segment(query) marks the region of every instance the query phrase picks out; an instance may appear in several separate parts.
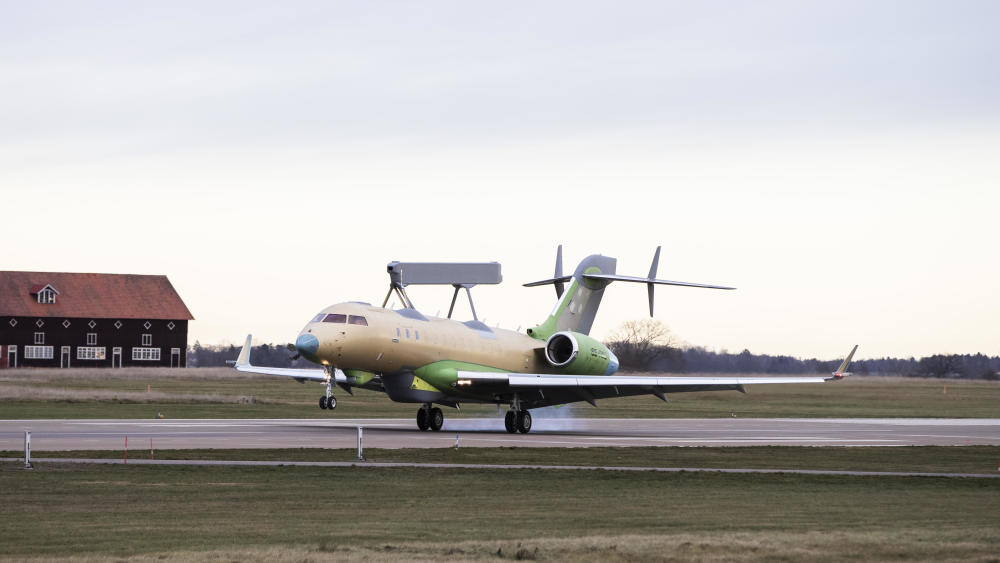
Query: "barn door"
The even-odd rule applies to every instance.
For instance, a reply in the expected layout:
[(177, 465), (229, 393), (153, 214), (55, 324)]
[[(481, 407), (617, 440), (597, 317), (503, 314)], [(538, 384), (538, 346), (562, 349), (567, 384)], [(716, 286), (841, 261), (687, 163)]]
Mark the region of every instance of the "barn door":
[(122, 368), (122, 347), (113, 347), (112, 360), (112, 368)]
[(180, 348), (171, 348), (170, 363), (170, 368), (180, 368)]
[(8, 368), (7, 361), (8, 361), (7, 350), (8, 347), (4, 345), (0, 345), (0, 369)]
[(61, 346), (60, 363), (60, 368), (70, 368), (70, 356), (71, 346)]
[(12, 368), (17, 368), (17, 345), (11, 345), (7, 347), (7, 367)]

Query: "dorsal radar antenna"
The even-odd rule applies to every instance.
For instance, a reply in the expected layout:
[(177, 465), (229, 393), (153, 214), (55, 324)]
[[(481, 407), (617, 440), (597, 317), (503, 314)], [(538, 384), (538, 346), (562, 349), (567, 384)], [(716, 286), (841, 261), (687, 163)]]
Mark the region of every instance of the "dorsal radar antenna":
[(480, 284), (498, 284), (502, 282), (501, 266), (498, 262), (454, 263), (404, 262), (394, 261), (387, 264), (387, 271), (390, 277), (390, 286), (382, 306), (384, 307), (394, 292), (406, 308), (415, 309), (405, 290), (407, 285), (451, 285), (455, 288), (447, 317), (451, 319), (459, 292), (463, 288), (467, 295), (474, 320), (478, 320), (471, 293), (471, 288)]

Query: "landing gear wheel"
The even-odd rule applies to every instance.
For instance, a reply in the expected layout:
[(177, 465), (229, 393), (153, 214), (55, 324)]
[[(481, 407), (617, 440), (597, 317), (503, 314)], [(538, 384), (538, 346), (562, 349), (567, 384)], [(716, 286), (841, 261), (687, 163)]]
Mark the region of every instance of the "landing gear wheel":
[(506, 414), (504, 418), (504, 425), (507, 432), (512, 434), (517, 432), (516, 421), (516, 415), (515, 411), (509, 410)]
[(429, 425), (431, 430), (436, 431), (440, 431), (443, 425), (444, 419), (444, 415), (440, 408), (435, 407), (430, 410), (429, 417)]
[(335, 409), (337, 405), (337, 401), (334, 396), (330, 396), (327, 400), (327, 408), (331, 410)]
[(424, 431), (428, 430), (429, 426), (428, 415), (428, 411), (423, 408), (418, 410), (416, 419), (419, 430)]
[(325, 396), (321, 396), (319, 400), (319, 407), (324, 410), (328, 408), (327, 403), (327, 399)]
[(523, 434), (527, 434), (530, 430), (532, 425), (532, 418), (529, 412), (527, 410), (523, 411), (519, 411), (517, 415), (517, 430)]

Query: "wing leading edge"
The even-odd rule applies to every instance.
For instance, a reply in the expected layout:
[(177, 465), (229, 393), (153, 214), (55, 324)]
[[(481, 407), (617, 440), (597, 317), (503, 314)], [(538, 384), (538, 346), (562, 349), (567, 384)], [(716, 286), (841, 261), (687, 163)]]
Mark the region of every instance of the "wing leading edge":
[[(248, 334), (246, 341), (238, 357), (233, 366), (237, 371), (249, 373), (290, 377), (300, 381), (307, 380), (326, 382), (331, 378), (324, 368), (287, 368), (260, 366), (255, 366), (250, 363), (249, 358), (252, 336)], [(334, 382), (339, 383), (347, 383), (347, 379), (344, 373), (339, 369), (334, 371)]]

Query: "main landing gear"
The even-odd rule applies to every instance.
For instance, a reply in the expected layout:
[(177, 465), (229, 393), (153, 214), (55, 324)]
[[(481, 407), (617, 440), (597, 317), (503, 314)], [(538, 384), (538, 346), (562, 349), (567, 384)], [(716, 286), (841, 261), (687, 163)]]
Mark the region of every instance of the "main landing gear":
[(328, 409), (332, 410), (336, 408), (337, 404), (337, 400), (332, 394), (332, 384), (328, 381), (326, 385), (326, 394), (319, 399), (319, 407), (324, 410)]
[(528, 410), (522, 408), (520, 399), (515, 393), (510, 404), (510, 409), (506, 414), (504, 420), (505, 429), (509, 433), (513, 434), (519, 432), (526, 435), (531, 429), (532, 425), (532, 418)]
[(515, 433), (519, 432), (525, 434), (530, 431), (532, 424), (532, 418), (529, 411), (525, 410), (509, 410), (506, 414), (504, 420), (505, 429), (509, 433)]
[(444, 419), (444, 415), (440, 408), (432, 407), (430, 403), (426, 403), (418, 410), (416, 418), (418, 428), (422, 431), (430, 430), (435, 431), (440, 431), (443, 425)]

